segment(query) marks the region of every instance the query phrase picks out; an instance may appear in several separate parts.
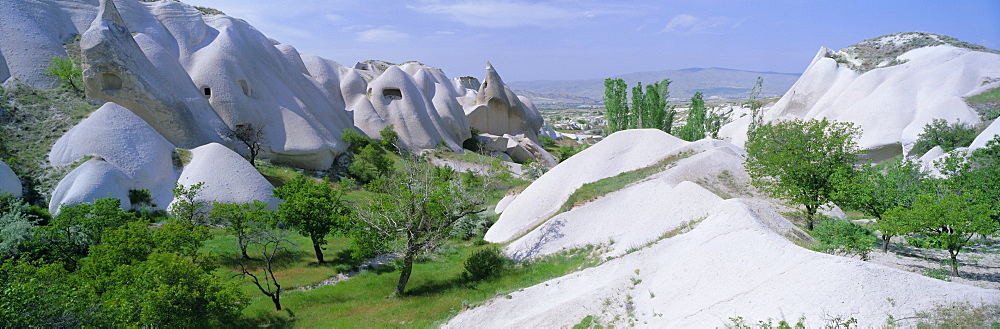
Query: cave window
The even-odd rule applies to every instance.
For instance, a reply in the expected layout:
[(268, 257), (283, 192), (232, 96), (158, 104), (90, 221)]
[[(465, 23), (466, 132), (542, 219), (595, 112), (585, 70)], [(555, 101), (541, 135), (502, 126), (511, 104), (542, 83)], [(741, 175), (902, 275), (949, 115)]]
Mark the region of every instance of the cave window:
[(385, 88), (387, 89), (383, 89), (383, 97), (389, 100), (400, 100), (404, 97), (403, 96), (400, 89), (396, 88)]
[(120, 77), (115, 74), (111, 73), (103, 73), (100, 80), (101, 82), (102, 91), (107, 92), (114, 92), (120, 90), (122, 87), (122, 81)]
[(238, 81), (238, 82), (244, 95), (249, 96), (251, 95), (251, 91), (249, 86), (246, 80), (242, 80), (242, 79)]
[(486, 87), (487, 89), (487, 82), (483, 82), (482, 86), (484, 90)]
[(209, 87), (203, 87), (202, 89), (204, 97), (210, 97), (211, 95), (211, 88)]

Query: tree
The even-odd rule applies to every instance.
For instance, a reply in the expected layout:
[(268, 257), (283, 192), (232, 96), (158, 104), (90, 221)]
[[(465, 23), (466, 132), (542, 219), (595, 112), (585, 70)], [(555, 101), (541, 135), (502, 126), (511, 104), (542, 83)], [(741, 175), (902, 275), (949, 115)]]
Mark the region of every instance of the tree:
[(280, 301), (281, 286), (274, 273), (276, 257), (279, 253), (288, 251), (293, 244), (287, 231), (278, 228), (272, 223), (265, 223), (261, 221), (249, 222), (248, 229), (251, 233), (247, 237), (247, 245), (261, 254), (262, 263), (258, 269), (263, 273), (255, 274), (255, 269), (249, 265), (247, 258), (236, 258), (244, 277), (250, 277), (251, 281), (264, 295), (269, 297), (276, 308), (279, 312), (282, 308)]
[(694, 141), (699, 140), (705, 137), (705, 133), (706, 111), (703, 98), (703, 94), (697, 91), (691, 99), (691, 108), (688, 114), (686, 123), (677, 134), (678, 137), (687, 141)]
[(751, 119), (748, 128), (747, 137), (750, 138), (757, 128), (763, 125), (763, 114), (761, 109), (762, 105), (758, 98), (762, 90), (763, 81), (762, 77), (757, 77), (754, 87), (753, 86), (748, 100), (745, 104), (750, 110)]
[(963, 195), (945, 191), (936, 193), (925, 193), (918, 196), (911, 207), (898, 207), (887, 212), (885, 216), (896, 222), (906, 231), (922, 234), (939, 246), (948, 250), (954, 275), (959, 277), (957, 256), (975, 234), (992, 235), (996, 233), (998, 228), (998, 224), (989, 218), (991, 205), (975, 201), (976, 191), (968, 191)]
[(642, 128), (650, 128), (659, 129), (669, 133), (671, 128), (674, 114), (673, 109), (666, 104), (669, 93), (668, 87), (671, 82), (669, 79), (665, 79), (657, 83), (646, 86), (646, 90), (643, 100), (643, 105), (646, 109), (645, 114), (641, 119), (642, 123)]
[(834, 179), (836, 187), (831, 195), (835, 203), (856, 209), (867, 215), (876, 217), (876, 226), (881, 233), (883, 252), (887, 252), (888, 245), (892, 237), (906, 232), (899, 230), (899, 226), (883, 216), (887, 211), (900, 206), (909, 206), (924, 187), (925, 174), (920, 171), (920, 164), (906, 159), (899, 159), (880, 165), (867, 164), (855, 171), (835, 173)]
[(608, 134), (627, 129), (629, 125), (628, 117), (629, 113), (629, 108), (627, 100), (627, 85), (622, 78), (614, 79), (609, 78), (605, 80), (605, 90), (604, 103), (606, 110), (606, 118), (608, 122)]
[(705, 132), (714, 139), (719, 139), (718, 133), (723, 125), (729, 122), (729, 119), (732, 113), (732, 109), (727, 111), (724, 107), (707, 111), (707, 116), (704, 122)]
[(213, 223), (225, 226), (227, 231), (237, 238), (237, 243), (243, 259), (250, 260), (251, 258), (247, 253), (247, 247), (250, 241), (251, 235), (255, 233), (254, 228), (259, 225), (266, 225), (274, 221), (272, 212), (266, 209), (268, 205), (262, 201), (256, 200), (252, 202), (239, 204), (235, 203), (225, 203), (213, 202), (213, 208), (209, 215)]
[(198, 195), (204, 187), (204, 182), (199, 183), (186, 187), (177, 182), (172, 190), (175, 201), (169, 207), (171, 216), (177, 219), (182, 219), (194, 224), (202, 224), (207, 223), (208, 213), (203, 209), (207, 205), (207, 201), (198, 198)]
[(246, 146), (248, 150), (249, 156), (248, 160), (252, 166), (256, 166), (255, 161), (261, 150), (262, 145), (261, 144), (264, 140), (265, 135), (262, 124), (256, 124), (249, 122), (237, 124), (234, 129), (229, 129), (226, 133), (226, 137), (238, 140)]
[(274, 189), (274, 196), (285, 201), (278, 206), (277, 214), (280, 221), (298, 230), (300, 234), (311, 239), (318, 263), (325, 263), (322, 249), (328, 235), (334, 232), (345, 232), (347, 218), (350, 214), (350, 209), (343, 198), (343, 193), (331, 185), (329, 181), (319, 181), (303, 176), (297, 176), (282, 186)]
[(31, 238), (32, 229), (36, 226), (38, 220), (30, 211), (30, 206), (21, 199), (15, 197), (11, 194), (7, 193), (0, 193), (0, 263), (15, 256), (22, 251), (22, 245)]
[(975, 127), (971, 125), (956, 121), (954, 124), (949, 124), (945, 119), (933, 119), (931, 123), (925, 125), (922, 132), (918, 137), (910, 153), (918, 155), (922, 155), (935, 146), (941, 146), (944, 151), (948, 152), (958, 147), (969, 146), (976, 137), (977, 133)]
[(402, 170), (396, 172), (392, 177), (382, 178), (369, 185), (372, 194), (368, 203), (359, 210), (355, 239), (366, 249), (381, 251), (393, 251), (402, 254), (402, 268), (394, 295), (403, 295), (412, 272), (414, 259), (419, 255), (433, 250), (449, 237), (454, 224), (467, 215), (479, 213), (485, 210), (486, 192), (490, 182), (488, 177), (481, 177), (471, 173), (457, 174), (453, 171), (435, 171), (412, 159), (404, 162)]
[(806, 120), (796, 120), (762, 124), (746, 144), (747, 157), (745, 165), (754, 185), (776, 197), (805, 207), (807, 229), (812, 230), (818, 209), (833, 200), (831, 195), (835, 189), (834, 175), (851, 170), (859, 155), (856, 139), (860, 136), (860, 129), (850, 123), (822, 120)]
[(76, 93), (83, 93), (82, 69), (78, 63), (74, 58), (68, 56), (66, 57), (54, 57), (50, 59), (50, 63), (46, 69), (45, 74), (59, 78), (62, 85), (67, 86)]
[(642, 82), (637, 82), (636, 86), (632, 88), (632, 98), (631, 107), (632, 109), (629, 115), (628, 126), (629, 129), (646, 128), (646, 125), (652, 124), (652, 122), (644, 122), (643, 120), (647, 118), (651, 110), (646, 102)]
[(121, 199), (109, 197), (96, 200), (90, 204), (82, 204), (63, 206), (58, 214), (51, 219), (46, 225), (36, 227), (31, 240), (25, 242), (25, 249), (30, 253), (32, 258), (48, 263), (62, 263), (68, 271), (75, 271), (78, 267), (79, 260), (87, 255), (91, 246), (100, 244), (105, 231), (115, 229), (135, 220), (134, 214), (120, 210)]

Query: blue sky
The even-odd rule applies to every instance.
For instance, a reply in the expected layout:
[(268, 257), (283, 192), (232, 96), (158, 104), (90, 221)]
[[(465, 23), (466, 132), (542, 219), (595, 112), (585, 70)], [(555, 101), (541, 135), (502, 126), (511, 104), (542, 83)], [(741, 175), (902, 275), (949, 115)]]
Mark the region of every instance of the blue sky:
[(884, 34), (911, 31), (939, 33), (995, 49), (1000, 48), (1000, 0), (927, 1), (919, 0), (902, 1), (800, 0), (765, 1), (759, 0), (645, 1), (593, 1), (417, 0), (413, 1), (347, 0), (183, 0), (188, 4), (212, 7), (249, 22), (266, 35), (297, 48), (300, 52), (315, 54), (349, 65), (368, 59), (380, 59), (395, 62), (415, 60), (443, 69), (449, 77), (482, 76), (486, 60), (491, 61), (505, 81), (550, 80), (602, 78), (624, 73), (696, 67), (721, 67), (757, 71), (802, 72), (821, 46), (839, 49)]

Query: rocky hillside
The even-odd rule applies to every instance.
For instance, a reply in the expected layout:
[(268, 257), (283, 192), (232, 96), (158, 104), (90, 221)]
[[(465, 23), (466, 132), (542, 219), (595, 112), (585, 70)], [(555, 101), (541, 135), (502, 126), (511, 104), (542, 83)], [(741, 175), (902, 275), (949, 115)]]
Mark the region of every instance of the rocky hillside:
[[(299, 54), (294, 47), (268, 38), (241, 19), (174, 1), (101, 0), (87, 2), (58, 0), (42, 2), (16, 2), (0, 8), (0, 78), (8, 88), (22, 84), (35, 88), (53, 88), (59, 79), (44, 73), (51, 58), (69, 56), (81, 64), (84, 89), (90, 102), (104, 106), (56, 142), (49, 157), (53, 165), (79, 164), (51, 193), (50, 209), (111, 195), (123, 196), (133, 189), (150, 189), (161, 207), (165, 207), (173, 184), (198, 177), (225, 178), (219, 193), (235, 196), (240, 189), (259, 191), (259, 186), (242, 186), (234, 182), (262, 183), (255, 171), (246, 179), (192, 172), (187, 163), (171, 166), (171, 153), (188, 152), (195, 154), (190, 166), (199, 163), (198, 156), (233, 158), (227, 155), (248, 154), (249, 148), (236, 131), (253, 131), (260, 159), (311, 170), (328, 170), (347, 147), (339, 138), (345, 130), (355, 129), (377, 140), (389, 126), (398, 136), (399, 147), (414, 153), (443, 147), (462, 154), (464, 141), (474, 138), (489, 140), (503, 139), (503, 146), (490, 149), (520, 163), (536, 159), (555, 165), (536, 136), (544, 122), (531, 101), (512, 92), (488, 62), (482, 85), (477, 79), (451, 80), (441, 70), (416, 62), (397, 64), (380, 61), (364, 61), (349, 67), (317, 56)], [(69, 53), (64, 44), (79, 37), (79, 53)], [(197, 171), (223, 171), (233, 168), (202, 166)], [(474, 127), (484, 135), (471, 136)]]
[[(978, 125), (984, 122), (981, 112), (970, 106), (965, 99), (1000, 86), (1000, 52), (962, 42), (949, 37), (926, 33), (913, 32), (889, 35), (871, 39), (838, 51), (822, 47), (804, 73), (776, 104), (763, 111), (769, 120), (825, 118), (856, 123), (864, 130), (859, 143), (874, 159), (885, 159), (909, 150), (926, 124), (935, 119)], [(738, 144), (745, 130), (733, 129), (725, 135)], [(746, 125), (745, 120), (736, 120), (733, 125)]]

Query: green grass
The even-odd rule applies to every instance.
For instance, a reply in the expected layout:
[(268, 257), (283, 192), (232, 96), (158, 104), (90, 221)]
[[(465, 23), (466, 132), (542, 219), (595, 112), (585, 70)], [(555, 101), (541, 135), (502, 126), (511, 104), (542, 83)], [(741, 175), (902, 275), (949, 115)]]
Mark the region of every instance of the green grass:
[[(339, 269), (346, 271), (352, 263), (342, 251), (348, 247), (350, 241), (345, 238), (333, 238), (326, 246), (326, 256), (329, 264), (318, 265), (307, 238), (296, 235), (297, 247), (293, 252), (281, 255), (276, 276), (283, 287), (282, 298), (283, 312), (274, 311), (273, 303), (247, 281), (240, 287), (252, 300), (244, 312), (247, 325), (278, 326), (291, 325), (304, 328), (353, 327), (426, 327), (440, 324), (467, 307), (473, 307), (495, 296), (505, 296), (511, 292), (597, 264), (597, 260), (591, 256), (594, 247), (581, 248), (519, 264), (495, 277), (477, 282), (469, 282), (463, 278), (464, 262), (473, 252), (492, 246), (478, 245), (469, 241), (452, 241), (428, 261), (415, 264), (412, 276), (407, 288), (408, 295), (403, 297), (388, 297), (394, 290), (400, 273), (390, 264), (384, 273), (364, 272), (346, 281), (302, 292), (296, 288), (312, 285), (337, 274)], [(236, 255), (235, 239), (221, 230), (215, 230), (213, 238), (206, 242), (202, 250), (215, 256), (222, 268), (216, 272), (220, 276), (231, 277), (239, 273), (224, 259)]]
[(8, 90), (0, 89), (0, 161), (6, 162), (32, 192), (27, 197), (31, 203), (37, 204), (47, 202), (44, 198), (69, 171), (49, 166), (47, 156), (56, 140), (77, 123), (95, 110), (97, 106), (89, 103), (78, 94), (62, 88), (47, 90), (35, 89), (25, 85), (18, 85)]
[(969, 97), (966, 100), (969, 102), (974, 102), (978, 103), (983, 102), (1000, 102), (1000, 87), (996, 88), (992, 88), (980, 94)]
[(562, 206), (560, 211), (556, 214), (567, 211), (575, 207), (592, 201), (609, 193), (620, 190), (627, 186), (645, 179), (657, 173), (664, 171), (668, 165), (676, 161), (689, 157), (695, 153), (689, 152), (682, 152), (666, 158), (653, 165), (638, 169), (621, 173), (615, 176), (609, 177), (593, 182), (584, 184), (568, 197), (567, 201)]

